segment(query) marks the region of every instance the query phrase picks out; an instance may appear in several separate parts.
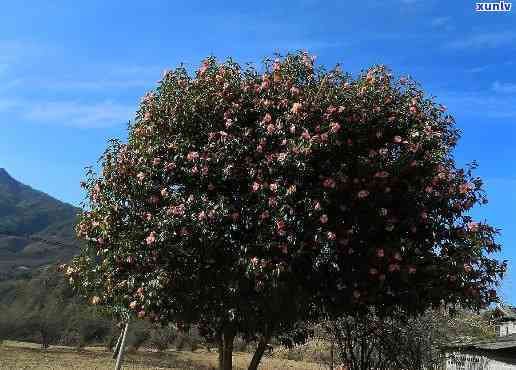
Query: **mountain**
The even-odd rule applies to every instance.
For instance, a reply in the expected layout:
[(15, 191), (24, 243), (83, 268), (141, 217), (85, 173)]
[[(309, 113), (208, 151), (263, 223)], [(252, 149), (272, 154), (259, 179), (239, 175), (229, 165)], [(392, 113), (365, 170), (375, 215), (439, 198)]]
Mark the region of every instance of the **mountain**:
[[(74, 230), (78, 209), (68, 204), (62, 202), (19, 182), (10, 176), (5, 169), (0, 168), (0, 279), (9, 278), (34, 269), (40, 266), (59, 261), (66, 261), (78, 252), (78, 244), (74, 235)], [(51, 245), (37, 240), (47, 240), (60, 243), (60, 245)]]

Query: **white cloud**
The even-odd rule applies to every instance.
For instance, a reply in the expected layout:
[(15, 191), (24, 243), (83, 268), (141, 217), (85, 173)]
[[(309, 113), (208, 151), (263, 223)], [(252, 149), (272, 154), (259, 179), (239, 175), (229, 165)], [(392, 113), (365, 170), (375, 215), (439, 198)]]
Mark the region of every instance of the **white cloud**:
[(442, 94), (437, 94), (437, 101), (447, 106), (452, 114), (459, 116), (464, 116), (473, 117), (478, 120), (487, 119), (516, 119), (516, 96), (499, 94), (495, 92), (483, 92), (477, 91), (475, 92), (446, 92)]
[(136, 108), (108, 101), (92, 103), (88, 103), (77, 101), (32, 101), (10, 100), (0, 100), (0, 112), (9, 112), (10, 114), (17, 115), (20, 119), (37, 123), (54, 124), (66, 126), (85, 128), (101, 128), (124, 124), (134, 117), (135, 109)]
[(497, 93), (508, 94), (512, 94), (516, 93), (516, 83), (504, 83), (497, 81), (495, 81), (492, 85), (491, 89), (495, 92)]
[(505, 31), (501, 32), (481, 32), (448, 42), (443, 45), (445, 49), (452, 50), (477, 49), (497, 48), (504, 46), (512, 46), (516, 40), (516, 32)]
[(451, 20), (451, 17), (439, 17), (432, 19), (431, 24), (433, 26), (437, 27), (449, 24)]

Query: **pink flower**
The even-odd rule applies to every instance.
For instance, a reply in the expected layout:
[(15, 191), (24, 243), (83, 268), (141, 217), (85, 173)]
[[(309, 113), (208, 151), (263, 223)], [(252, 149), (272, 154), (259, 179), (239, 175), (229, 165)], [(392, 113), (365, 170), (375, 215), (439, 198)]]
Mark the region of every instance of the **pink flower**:
[(402, 142), (402, 138), (401, 137), (397, 135), (397, 136), (394, 137), (394, 143), (398, 143)]
[(271, 207), (275, 207), (277, 205), (277, 201), (275, 197), (270, 197), (268, 200), (268, 205)]
[(270, 114), (268, 113), (267, 112), (262, 121), (262, 123), (267, 124), (271, 122), (272, 122), (272, 118)]
[(374, 176), (374, 177), (379, 178), (385, 178), (389, 177), (390, 174), (386, 171), (381, 171), (377, 172)]
[(418, 111), (416, 106), (410, 106), (409, 111), (411, 112), (409, 113), (416, 114), (417, 114)]
[(199, 75), (204, 75), (204, 74), (208, 68), (209, 67), (209, 63), (208, 61), (204, 61), (202, 66), (199, 69)]
[(142, 310), (138, 312), (138, 317), (141, 318), (145, 317), (146, 313), (144, 310)]
[(399, 264), (389, 264), (388, 269), (389, 272), (399, 271), (400, 269), (400, 268)]
[(258, 182), (254, 182), (252, 185), (252, 190), (253, 192), (257, 192), (260, 188), (261, 186)]
[(433, 189), (432, 186), (426, 186), (425, 188), (425, 192), (430, 193), (434, 190)]
[(280, 219), (276, 221), (276, 226), (278, 230), (284, 229), (285, 225), (284, 221), (281, 219)]
[(459, 192), (460, 194), (464, 194), (470, 190), (471, 190), (471, 185), (467, 183), (464, 183), (459, 185)]
[(261, 213), (260, 218), (262, 220), (268, 219), (270, 216), (269, 217), (269, 212), (267, 211), (265, 211)]
[(152, 232), (151, 232), (149, 236), (146, 239), (146, 241), (147, 245), (151, 245), (155, 243), (156, 241), (156, 235), (154, 231)]
[(336, 239), (336, 234), (330, 231), (327, 234), (328, 239), (333, 241), (334, 240)]
[(276, 183), (271, 183), (269, 187), (271, 191), (276, 192), (278, 189), (278, 184)]
[(290, 132), (290, 133), (294, 134), (296, 130), (296, 126), (295, 125), (291, 125), (289, 130)]
[(203, 221), (206, 220), (207, 216), (206, 218), (206, 213), (203, 211), (201, 211), (198, 215), (198, 217), (197, 217), (199, 221)]
[(184, 204), (180, 204), (180, 205), (171, 207), (167, 210), (167, 214), (176, 216), (183, 215), (185, 211), (185, 208)]
[(198, 152), (193, 151), (188, 153), (187, 158), (189, 161), (193, 161), (199, 158), (199, 156)]
[(363, 199), (369, 196), (369, 192), (366, 190), (361, 190), (358, 194), (358, 198)]
[(147, 220), (147, 221), (152, 219), (152, 214), (148, 212), (144, 214), (144, 219)]
[(319, 201), (316, 201), (314, 205), (314, 209), (316, 210), (320, 210), (321, 209), (321, 205)]
[(275, 59), (274, 64), (273, 62), (273, 67), (274, 71), (278, 72), (280, 69), (281, 68), (280, 59)]
[(137, 306), (138, 302), (137, 304), (137, 301), (133, 301), (129, 304), (129, 308), (134, 310)]
[(160, 164), (161, 163), (161, 159), (159, 158), (154, 158), (152, 163), (153, 163), (154, 166), (156, 166)]
[(303, 139), (308, 140), (310, 139), (310, 135), (307, 130), (304, 130), (301, 136)]
[(151, 119), (151, 115), (150, 112), (146, 112), (144, 115), (144, 121), (149, 121)]
[(330, 130), (332, 133), (336, 133), (340, 131), (341, 127), (339, 123), (336, 122), (332, 122), (330, 125)]
[(300, 112), (302, 108), (302, 104), (297, 102), (295, 103), (294, 103), (291, 109), (291, 111), (293, 114), (297, 114), (300, 113)]
[(164, 167), (165, 170), (167, 171), (171, 171), (175, 168), (175, 164), (173, 163), (166, 163)]
[(276, 128), (273, 124), (269, 124), (267, 127), (267, 132), (270, 134), (274, 133), (274, 132)]
[(378, 258), (383, 258), (385, 254), (384, 255), (384, 250), (380, 248), (381, 249), (377, 249), (376, 254)]
[(326, 188), (335, 188), (336, 185), (335, 180), (334, 180), (331, 178), (326, 178), (323, 182), (323, 186)]
[(201, 170), (202, 175), (206, 176), (207, 174), (208, 176), (209, 170), (207, 166), (203, 166)]
[(473, 232), (477, 232), (479, 229), (479, 223), (477, 222), (469, 222), (467, 225), (468, 230)]
[(428, 214), (427, 213), (423, 211), (420, 215), (423, 220), (426, 220), (428, 218)]
[(322, 224), (326, 224), (328, 221), (328, 216), (325, 214), (324, 214), (320, 216), (320, 221)]
[(262, 153), (263, 151), (263, 147), (262, 145), (258, 145), (256, 149), (257, 152)]

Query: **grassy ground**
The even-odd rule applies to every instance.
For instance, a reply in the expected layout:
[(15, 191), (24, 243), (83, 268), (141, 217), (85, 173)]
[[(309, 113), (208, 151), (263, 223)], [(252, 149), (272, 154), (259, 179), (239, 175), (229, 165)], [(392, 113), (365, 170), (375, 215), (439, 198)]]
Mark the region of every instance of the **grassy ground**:
[[(79, 370), (110, 369), (114, 368), (115, 362), (112, 358), (112, 354), (99, 347), (89, 347), (81, 351), (68, 347), (56, 346), (43, 350), (36, 344), (20, 342), (5, 341), (0, 347), (0, 370), (32, 369), (51, 370), (77, 369)], [(130, 370), (135, 369), (148, 369), (207, 370), (215, 367), (217, 359), (217, 354), (208, 352), (203, 349), (195, 352), (177, 351), (167, 351), (163, 353), (153, 353), (149, 351), (140, 351), (134, 354), (126, 354), (123, 369)], [(264, 358), (260, 370), (324, 370), (324, 366), (314, 363), (274, 358)], [(245, 353), (235, 353), (234, 358), (234, 367), (240, 369), (245, 369), (250, 359), (249, 355)]]

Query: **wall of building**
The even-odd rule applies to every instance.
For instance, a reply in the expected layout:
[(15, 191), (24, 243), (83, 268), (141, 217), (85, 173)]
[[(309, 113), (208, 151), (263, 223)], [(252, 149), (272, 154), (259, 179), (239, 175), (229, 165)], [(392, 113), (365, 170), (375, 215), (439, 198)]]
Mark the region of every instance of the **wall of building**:
[(497, 324), (496, 328), (497, 336), (505, 336), (507, 335), (516, 334), (516, 321), (509, 321), (505, 322), (502, 322), (498, 324)]

